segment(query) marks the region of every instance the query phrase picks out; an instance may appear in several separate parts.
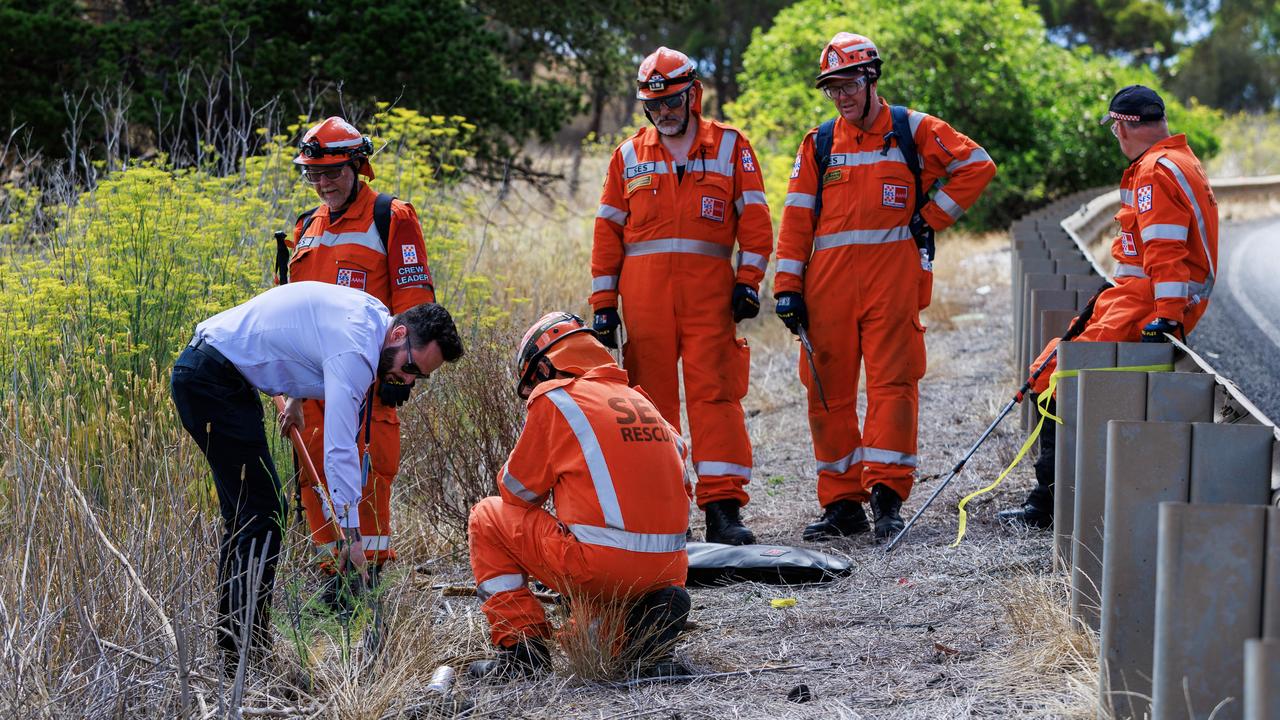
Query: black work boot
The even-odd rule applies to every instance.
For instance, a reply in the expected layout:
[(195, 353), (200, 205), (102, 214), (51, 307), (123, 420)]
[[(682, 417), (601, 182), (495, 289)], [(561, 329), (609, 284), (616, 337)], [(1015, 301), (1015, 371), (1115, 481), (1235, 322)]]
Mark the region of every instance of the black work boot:
[(540, 638), (529, 638), (509, 647), (500, 647), (493, 658), (472, 662), (468, 667), (468, 675), (473, 678), (494, 681), (507, 681), (533, 678), (550, 671), (551, 667), (550, 653), (545, 641)]
[(875, 530), (875, 536), (879, 539), (886, 539), (897, 535), (904, 527), (904, 523), (900, 515), (902, 500), (893, 490), (882, 484), (877, 484), (872, 487), (870, 504), (874, 520)]
[(719, 543), (731, 545), (748, 545), (756, 543), (755, 535), (744, 526), (739, 514), (740, 505), (736, 500), (727, 499), (708, 503), (704, 508), (706, 515), (706, 526), (705, 541), (711, 543)]
[(805, 527), (802, 536), (805, 541), (816, 541), (828, 538), (850, 536), (868, 531), (870, 526), (864, 510), (860, 502), (843, 498), (825, 506), (821, 519)]
[(998, 520), (1007, 525), (1016, 527), (1021, 526), (1042, 530), (1052, 529), (1054, 520), (1054, 509), (1053, 486), (1046, 487), (1038, 486), (1032, 490), (1021, 507), (1002, 511), (997, 514)]
[(689, 669), (676, 659), (673, 652), (675, 642), (679, 634), (685, 627), (691, 607), (691, 598), (683, 587), (672, 586), (649, 593), (635, 603), (628, 614), (625, 626), (628, 661), (634, 663), (635, 673), (638, 677), (656, 678), (677, 676), (690, 674)]

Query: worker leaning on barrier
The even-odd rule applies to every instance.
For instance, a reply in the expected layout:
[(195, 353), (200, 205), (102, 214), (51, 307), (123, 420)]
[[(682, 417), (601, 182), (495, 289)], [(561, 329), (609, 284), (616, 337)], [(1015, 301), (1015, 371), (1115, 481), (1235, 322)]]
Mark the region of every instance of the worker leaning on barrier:
[[(758, 163), (748, 140), (733, 127), (701, 117), (701, 86), (692, 63), (684, 54), (662, 46), (644, 60), (639, 69), (637, 96), (654, 128), (643, 128), (620, 145), (612, 155), (595, 224), (591, 266), (594, 328), (607, 346), (617, 348), (617, 327), (624, 322), (627, 336), (623, 359), (633, 384), (645, 388), (669, 423), (680, 428), (679, 362), (682, 366), (697, 483), (697, 504), (706, 511), (707, 541), (738, 545), (754, 543), (754, 536), (742, 523), (738, 510), (749, 501), (745, 487), (752, 473), (752, 454), (741, 403), (748, 389), (749, 351), (745, 340), (736, 339), (735, 323), (759, 314), (758, 290), (772, 249), (772, 228)], [(736, 271), (731, 263), (735, 240), (740, 248)]]
[[(533, 675), (549, 670), (551, 629), (542, 606), (526, 585), (530, 576), (563, 593), (582, 622), (605, 621), (588, 610), (593, 603), (629, 602), (631, 607), (626, 628), (631, 642), (646, 643), (661, 656), (640, 652), (642, 674), (683, 674), (666, 653), (688, 614), (691, 600), (683, 588), (689, 563), (685, 549), (689, 494), (683, 477), (682, 439), (642, 391), (628, 386), (628, 377), (578, 316), (555, 311), (535, 322), (520, 341), (516, 357), (517, 393), (526, 400), (528, 414), (517, 443), (498, 475), (499, 496), (482, 500), (471, 511), (468, 533), (473, 571), (497, 657), (471, 665), (472, 675), (502, 678)], [(555, 515), (541, 507), (550, 496)]]
[[(373, 143), (340, 117), (331, 117), (311, 128), (304, 136), (294, 163), (300, 168), (303, 180), (313, 186), (322, 204), (300, 216), (294, 230), (294, 253), (287, 268), (289, 281), (318, 281), (362, 290), (379, 300), (394, 313), (436, 300), (421, 228), (414, 206), (373, 190), (358, 177), (375, 177), (369, 158)], [(400, 458), (400, 430), (396, 407), (407, 401), (414, 379), (409, 377), (406, 384), (383, 381), (377, 386), (367, 428), (361, 428), (359, 452), (364, 452), (367, 435), (371, 472), (363, 491), (359, 510), (366, 554), (376, 567), (395, 556), (391, 543), (390, 493)], [(338, 537), (337, 530), (326, 516), (319, 489), (304, 474), (300, 500), (324, 568), (332, 570), (330, 560)], [(306, 449), (319, 469), (325, 445), (325, 401), (312, 399), (303, 405), (307, 429), (303, 433)]]
[[(939, 119), (914, 110), (905, 117), (923, 171), (918, 186), (895, 137), (891, 108), (876, 94), (883, 62), (874, 43), (864, 36), (841, 32), (823, 49), (817, 83), (839, 111), (832, 130), (829, 161), (820, 171), (816, 151), (820, 127), (808, 133), (797, 153), (782, 219), (774, 288), (778, 315), (793, 333), (808, 330), (825, 405), (804, 356), (800, 357), (800, 379), (808, 390), (808, 413), (818, 471), (818, 500), (825, 510), (821, 519), (803, 529), (806, 541), (865, 532), (870, 527), (861, 503), (870, 499), (877, 537), (886, 537), (903, 527), (899, 511), (913, 484), (917, 446), (918, 383), (926, 368), (924, 332), (918, 313), (929, 304), (932, 286), (931, 255), (934, 232), (950, 226), (976, 201), (997, 170), (983, 148)], [(865, 364), (867, 383), (867, 413), (863, 430), (859, 432), (857, 405), (859, 370)], [(950, 181), (917, 209), (917, 187), (928, 189), (944, 177)]]
[[(1112, 243), (1112, 256), (1116, 259), (1115, 285), (1098, 294), (1093, 313), (1074, 341), (1123, 342), (1167, 342), (1167, 334), (1184, 339), (1205, 313), (1216, 274), (1218, 241), (1218, 207), (1207, 176), (1183, 134), (1170, 136), (1163, 100), (1153, 89), (1133, 84), (1116, 92), (1101, 123), (1109, 126), (1129, 164), (1120, 181), (1121, 206), (1114, 217), (1121, 230)], [(1035, 465), (1037, 484), (1021, 507), (999, 513), (1003, 521), (1047, 529), (1053, 524), (1055, 440), (1054, 423), (1046, 423), (1040, 437), (1040, 456)], [(1032, 389), (1037, 394), (1045, 391), (1056, 366), (1057, 340), (1051, 341), (1031, 366), (1033, 370), (1047, 363)]]

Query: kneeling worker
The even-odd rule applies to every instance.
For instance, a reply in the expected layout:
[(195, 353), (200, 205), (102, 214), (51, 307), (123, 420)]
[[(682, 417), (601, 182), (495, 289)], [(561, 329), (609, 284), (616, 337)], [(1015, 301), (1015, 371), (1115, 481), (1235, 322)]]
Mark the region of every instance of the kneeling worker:
[(280, 422), (282, 435), (304, 427), (301, 399), (324, 399), (326, 432), (323, 469), (329, 480), (333, 511), (345, 535), (339, 543), (339, 570), (348, 562), (363, 572), (366, 562), (359, 526), (361, 474), (356, 435), (374, 381), (409, 383), (460, 357), (464, 351), (450, 315), (442, 306), (425, 302), (393, 317), (379, 300), (362, 291), (315, 282), (300, 282), (276, 287), (198, 324), (192, 342), (179, 356), (172, 371), (172, 396), (181, 422), (210, 463), (224, 525), (218, 570), (218, 641), (228, 668), (234, 668), (244, 651), (258, 656), (269, 644), (269, 612), (276, 564), (287, 507), (264, 430), (260, 392), (288, 397)]
[[(545, 315), (524, 334), (516, 354), (517, 393), (527, 400), (527, 419), (516, 445), (498, 475), (499, 497), (488, 497), (472, 509), (469, 526), (470, 559), (497, 657), (471, 664), (471, 675), (506, 679), (537, 674), (551, 668), (548, 644), (551, 628), (541, 605), (526, 585), (530, 576), (564, 594), (575, 606), (614, 601), (633, 601), (626, 634), (643, 644), (641, 673), (670, 675), (678, 665), (661, 658), (684, 625), (691, 603), (684, 587), (688, 561), (685, 546), (690, 496), (683, 479), (682, 440), (642, 391), (628, 386), (628, 377), (580, 318), (560, 311)], [(555, 515), (541, 508), (551, 495)]]

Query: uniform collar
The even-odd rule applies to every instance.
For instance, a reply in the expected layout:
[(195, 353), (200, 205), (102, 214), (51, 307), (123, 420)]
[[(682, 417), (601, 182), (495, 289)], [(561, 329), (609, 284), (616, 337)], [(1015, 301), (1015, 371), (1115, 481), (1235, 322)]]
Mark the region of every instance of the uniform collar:
[(539, 384), (531, 393), (525, 406), (532, 404), (535, 399), (556, 389), (568, 386), (581, 380), (609, 382), (628, 384), (628, 375), (626, 371), (613, 364), (598, 366), (589, 370), (581, 376), (554, 379)]
[(1183, 148), (1187, 147), (1186, 134), (1180, 133), (1158, 141), (1137, 157), (1130, 162), (1130, 167), (1134, 167), (1150, 154), (1154, 153), (1158, 153), (1164, 150)]
[(861, 133), (872, 136), (882, 137), (892, 130), (892, 122), (890, 106), (883, 98), (878, 98), (879, 107), (880, 109), (875, 121), (870, 129), (864, 130), (844, 119), (842, 115), (837, 114), (837, 124), (843, 124), (848, 132)]
[[(696, 155), (700, 148), (710, 148), (713, 152), (718, 150), (714, 124), (710, 121), (705, 119), (699, 114), (694, 114), (694, 118), (697, 122), (697, 134), (690, 150), (691, 156)], [(661, 145), (661, 136), (656, 127), (651, 125), (642, 130), (639, 140), (640, 145), (652, 147)], [(692, 129), (693, 120), (689, 123)]]

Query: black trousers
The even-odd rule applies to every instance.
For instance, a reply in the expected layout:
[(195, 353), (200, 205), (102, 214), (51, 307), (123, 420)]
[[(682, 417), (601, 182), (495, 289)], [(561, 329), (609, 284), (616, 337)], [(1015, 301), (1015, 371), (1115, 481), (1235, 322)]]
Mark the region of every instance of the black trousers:
[[(1052, 515), (1054, 506), (1055, 463), (1056, 455), (1056, 429), (1057, 423), (1046, 418), (1043, 424), (1038, 440), (1039, 454), (1033, 466), (1038, 485), (1029, 493), (1026, 503)], [(1051, 398), (1047, 404), (1047, 411), (1051, 414), (1056, 414), (1056, 398)]]
[(235, 662), (243, 651), (257, 653), (270, 648), (270, 605), (287, 504), (281, 493), (279, 478), (271, 457), (263, 424), (264, 416), (258, 391), (217, 351), (201, 341), (183, 350), (172, 371), (171, 392), (181, 423), (196, 442), (212, 468), (224, 529), (219, 551), (217, 640), (228, 662)]

